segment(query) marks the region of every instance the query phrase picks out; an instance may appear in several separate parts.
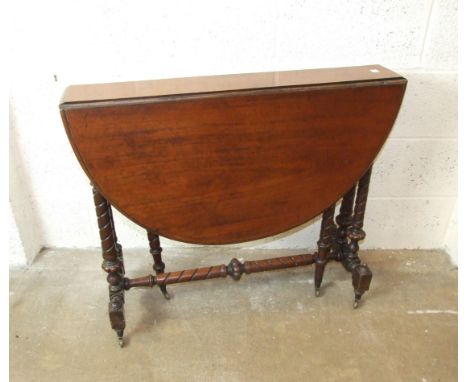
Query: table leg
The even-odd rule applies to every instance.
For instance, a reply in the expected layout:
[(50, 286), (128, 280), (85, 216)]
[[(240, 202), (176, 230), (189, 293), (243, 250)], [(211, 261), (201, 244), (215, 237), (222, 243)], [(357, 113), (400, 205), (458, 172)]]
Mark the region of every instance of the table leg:
[(336, 221), (338, 225), (337, 236), (336, 240), (338, 248), (338, 254), (336, 260), (340, 261), (344, 264), (346, 268), (346, 261), (350, 255), (345, 251), (348, 251), (348, 246), (347, 229), (351, 226), (352, 222), (353, 209), (354, 201), (356, 190), (356, 185), (355, 185), (343, 196), (340, 209), (340, 213), (336, 216)]
[(108, 273), (107, 280), (109, 284), (109, 315), (112, 329), (116, 331), (118, 337), (119, 345), (123, 347), (123, 333), (125, 328), (124, 307), (124, 269), (121, 246), (117, 242), (112, 213), (111, 206), (107, 200), (103, 197), (95, 187), (93, 187), (93, 194), (98, 225), (101, 242), (103, 260), (102, 269)]
[[(154, 262), (153, 268), (157, 275), (158, 274), (164, 273), (165, 269), (165, 265), (162, 259), (162, 249), (160, 243), (159, 235), (153, 232), (148, 230), (147, 234), (150, 247), (150, 252), (153, 258)], [(166, 289), (166, 285), (159, 285), (160, 289), (166, 299), (169, 300), (170, 296)]]
[(359, 181), (355, 204), (354, 208), (354, 212), (351, 225), (347, 229), (347, 236), (349, 240), (349, 245), (345, 246), (343, 254), (343, 263), (347, 270), (352, 272), (352, 277), (355, 296), (354, 308), (358, 308), (358, 303), (362, 296), (369, 288), (372, 277), (372, 273), (366, 264), (361, 264), (358, 254), (359, 248), (358, 242), (364, 239), (366, 235), (363, 226), (365, 212), (372, 169), (372, 168), (371, 166)]
[(320, 289), (323, 277), (324, 269), (326, 264), (328, 260), (328, 256), (330, 252), (332, 245), (333, 239), (333, 235), (335, 231), (334, 217), (335, 209), (335, 204), (333, 204), (325, 210), (322, 215), (322, 220), (321, 224), (320, 237), (318, 243), (318, 253), (315, 265), (315, 276), (314, 280), (315, 286), (315, 293), (317, 297), (320, 295)]

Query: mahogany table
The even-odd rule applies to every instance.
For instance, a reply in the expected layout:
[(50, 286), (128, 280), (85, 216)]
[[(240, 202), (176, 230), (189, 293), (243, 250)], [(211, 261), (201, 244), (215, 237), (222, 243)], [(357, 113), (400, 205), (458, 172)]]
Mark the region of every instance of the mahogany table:
[[(236, 281), (244, 274), (315, 264), (315, 290), (318, 297), (326, 263), (330, 260), (339, 260), (352, 275), (356, 307), (364, 292), (368, 290), (372, 276), (370, 269), (359, 260), (357, 243), (364, 238), (363, 223), (372, 164), (389, 134), (400, 108), (407, 81), (401, 76), (379, 65), (356, 67), (215, 76), (104, 84), (71, 86), (66, 89), (60, 107), (63, 123), (76, 156), (92, 183), (103, 257), (102, 269), (106, 272), (110, 295), (109, 314), (112, 328), (118, 333), (119, 345), (123, 346), (124, 316), (124, 292), (134, 287), (159, 287), (167, 299), (167, 284), (232, 276)], [(315, 253), (244, 262), (232, 259), (229, 264), (179, 271), (165, 272), (159, 235), (185, 242), (201, 244), (224, 244), (251, 241), (280, 233), (309, 221), (320, 213), (322, 217), (318, 248)], [(147, 231), (150, 251), (154, 259), (154, 274), (134, 279), (125, 277), (122, 248), (117, 239), (111, 205)], [(335, 204), (341, 199), (340, 211), (335, 220)]]

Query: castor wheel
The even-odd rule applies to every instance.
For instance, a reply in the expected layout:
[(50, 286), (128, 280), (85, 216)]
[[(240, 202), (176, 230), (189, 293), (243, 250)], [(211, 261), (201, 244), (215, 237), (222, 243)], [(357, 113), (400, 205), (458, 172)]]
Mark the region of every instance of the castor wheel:
[(171, 297), (167, 290), (165, 285), (160, 286), (160, 289), (163, 295), (166, 300), (170, 300), (171, 298)]
[(123, 330), (117, 330), (116, 333), (117, 331), (118, 343), (120, 348), (123, 348), (124, 347)]
[(315, 296), (318, 297), (320, 296), (320, 288), (316, 288), (315, 291)]
[(356, 298), (353, 305), (353, 309), (357, 309), (359, 306), (359, 300), (357, 299)]

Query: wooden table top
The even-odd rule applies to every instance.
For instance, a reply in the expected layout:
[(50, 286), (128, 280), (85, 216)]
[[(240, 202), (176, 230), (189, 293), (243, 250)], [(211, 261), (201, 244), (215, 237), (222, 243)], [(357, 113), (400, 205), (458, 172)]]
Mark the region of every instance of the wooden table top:
[(187, 94), (195, 94), (221, 92), (240, 90), (319, 85), (328, 84), (361, 82), (379, 80), (403, 78), (398, 74), (379, 65), (369, 65), (352, 67), (269, 72), (222, 75), (168, 79), (112, 83), (77, 85), (69, 86), (65, 91), (61, 101), (62, 107), (67, 107), (67, 104), (114, 100), (123, 100), (169, 96)]
[(123, 214), (141, 226), (166, 237), (186, 242), (202, 244), (226, 244), (258, 239), (280, 233), (309, 221), (335, 202), (359, 180), (375, 159), (389, 134), (397, 116), (406, 87), (406, 80), (396, 73), (377, 65), (358, 67), (204, 77), (94, 85), (78, 85), (67, 88), (60, 106), (63, 122), (76, 155), (87, 175), (102, 195)]

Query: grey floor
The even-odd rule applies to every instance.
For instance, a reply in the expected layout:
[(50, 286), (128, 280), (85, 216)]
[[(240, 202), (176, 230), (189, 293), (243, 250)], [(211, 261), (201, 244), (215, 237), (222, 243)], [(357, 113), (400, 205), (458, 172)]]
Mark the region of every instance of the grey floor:
[[(322, 297), (316, 298), (313, 292), (313, 266), (243, 276), (239, 282), (223, 279), (168, 286), (173, 299), (166, 302), (158, 289), (135, 289), (126, 293), (126, 347), (120, 349), (107, 317), (107, 288), (99, 251), (69, 250), (50, 250), (42, 253), (31, 267), (10, 270), (10, 376), (12, 381), (333, 381), (457, 381), (457, 272), (444, 253), (433, 251), (366, 251), (361, 256), (370, 266), (374, 275), (370, 292), (365, 295), (360, 309), (352, 310), (353, 295), (350, 275), (337, 263), (329, 263), (325, 273)], [(284, 251), (211, 250), (187, 249), (176, 253), (168, 250), (164, 252), (167, 271), (229, 262), (231, 257), (254, 259), (285, 255)], [(128, 277), (148, 275), (151, 269), (150, 255), (143, 251), (128, 251), (125, 255)]]

